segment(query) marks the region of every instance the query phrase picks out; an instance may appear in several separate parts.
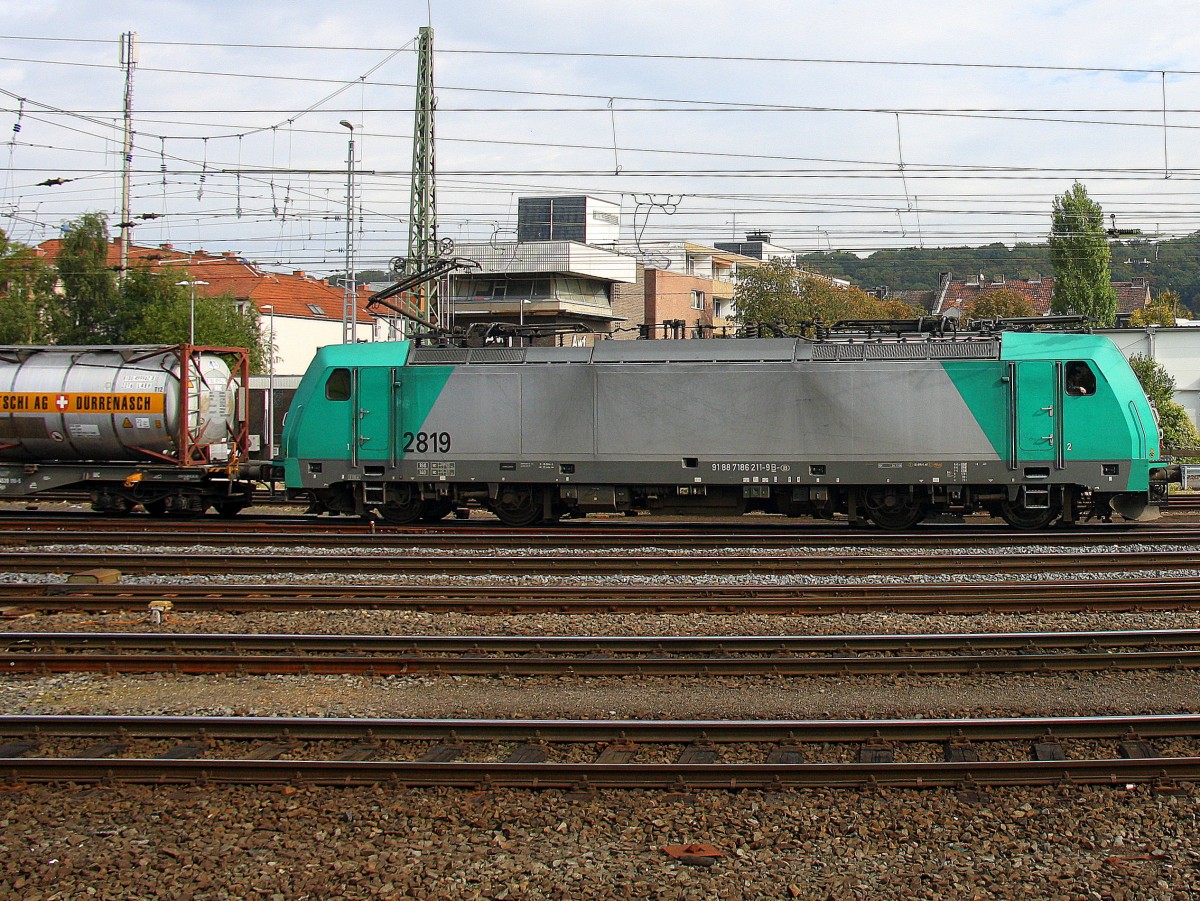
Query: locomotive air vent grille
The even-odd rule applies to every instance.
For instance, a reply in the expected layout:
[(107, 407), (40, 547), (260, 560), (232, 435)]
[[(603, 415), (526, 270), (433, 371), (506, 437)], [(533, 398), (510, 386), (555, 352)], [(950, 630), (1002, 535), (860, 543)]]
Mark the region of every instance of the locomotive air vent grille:
[(414, 349), (409, 362), (414, 365), (425, 364), (444, 364), (467, 363), (469, 350), (465, 348), (441, 347), (422, 347)]
[(930, 356), (934, 359), (996, 359), (999, 354), (999, 346), (997, 342), (989, 341), (973, 341), (963, 342), (958, 342), (933, 344), (930, 349)]
[(812, 345), (812, 361), (853, 361), (863, 359), (863, 344), (847, 344), (819, 343)]
[(477, 348), (469, 350), (469, 362), (474, 364), (479, 363), (520, 363), (525, 361), (525, 349), (519, 348), (498, 347), (500, 348)]
[(929, 358), (928, 343), (923, 342), (872, 344), (865, 346), (865, 359), (872, 360), (904, 360), (925, 359)]
[(827, 344), (816, 344), (812, 346), (811, 359), (815, 361), (829, 361), (837, 359), (837, 345)]

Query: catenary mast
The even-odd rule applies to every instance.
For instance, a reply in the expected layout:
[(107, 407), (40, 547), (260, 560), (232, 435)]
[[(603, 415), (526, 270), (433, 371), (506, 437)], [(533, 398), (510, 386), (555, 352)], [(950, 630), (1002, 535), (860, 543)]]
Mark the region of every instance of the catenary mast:
[[(418, 60), (413, 138), (413, 152), (409, 232), (404, 274), (411, 275), (427, 270), (438, 258), (436, 195), (434, 118), (435, 107), (433, 65), (433, 28), (421, 27), (418, 39)], [(411, 296), (420, 317), (428, 321), (435, 316), (441, 324), (443, 317), (438, 316), (438, 283), (435, 279), (413, 289)]]

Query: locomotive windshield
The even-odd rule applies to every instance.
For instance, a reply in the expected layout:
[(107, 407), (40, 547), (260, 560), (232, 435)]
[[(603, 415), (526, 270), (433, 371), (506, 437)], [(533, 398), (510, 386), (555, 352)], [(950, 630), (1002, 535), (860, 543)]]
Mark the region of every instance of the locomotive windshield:
[(328, 400), (339, 401), (349, 400), (351, 395), (351, 379), (350, 370), (345, 368), (336, 368), (330, 373), (325, 386), (325, 395)]
[(1097, 385), (1096, 377), (1086, 361), (1068, 361), (1064, 369), (1064, 377), (1066, 393), (1073, 396), (1090, 396), (1095, 394)]

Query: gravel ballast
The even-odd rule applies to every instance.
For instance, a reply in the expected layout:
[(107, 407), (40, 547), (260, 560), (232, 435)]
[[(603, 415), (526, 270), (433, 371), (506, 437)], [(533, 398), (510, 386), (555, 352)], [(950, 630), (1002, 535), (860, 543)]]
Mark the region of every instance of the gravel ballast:
[[(999, 899), (1182, 899), (1200, 896), (1195, 790), (1160, 792), (1149, 786), (907, 790), (665, 793), (655, 792), (468, 791), (439, 789), (121, 786), (89, 788), (8, 784), (0, 771), (0, 897), (38, 900), (86, 898), (324, 898)], [(678, 678), (266, 676), (0, 676), (5, 713), (163, 714), (436, 717), (756, 718), (1054, 715), (1195, 712), (1200, 673), (1176, 672), (945, 677)], [(32, 616), (0, 623), (9, 631), (293, 632), (383, 634), (711, 635), (854, 634), (1200, 627), (1199, 613), (934, 616), (879, 614), (792, 617), (760, 615), (473, 615), (338, 610), (232, 615), (171, 613), (157, 626), (142, 614)], [(679, 580), (638, 573), (632, 561), (627, 584), (730, 581), (797, 585), (839, 581), (805, 576)], [(671, 858), (662, 847), (708, 841), (721, 853), (711, 865)], [(990, 580), (981, 576), (856, 580), (864, 583)], [(146, 577), (124, 581), (171, 585), (204, 581), (185, 577)], [(378, 584), (396, 579), (341, 576), (329, 581)], [(55, 581), (61, 578), (11, 574), (4, 581)], [(1195, 578), (1200, 571), (1128, 574)], [(261, 581), (322, 581), (275, 576)]]
[[(34, 787), (5, 791), (0, 819), (0, 894), (32, 901), (66, 898), (319, 899), (428, 899), (583, 898), (610, 899), (891, 899), (1191, 899), (1200, 891), (1200, 856), (1195, 849), (1195, 806), (1190, 798), (1166, 797), (1142, 786), (1130, 788), (1041, 788), (965, 793), (909, 790), (704, 793), (693, 796), (621, 791), (578, 796), (560, 792), (473, 792), (448, 790), (189, 788), (124, 787), (118, 790)], [(711, 866), (692, 866), (665, 855), (663, 845), (709, 842), (722, 854)]]

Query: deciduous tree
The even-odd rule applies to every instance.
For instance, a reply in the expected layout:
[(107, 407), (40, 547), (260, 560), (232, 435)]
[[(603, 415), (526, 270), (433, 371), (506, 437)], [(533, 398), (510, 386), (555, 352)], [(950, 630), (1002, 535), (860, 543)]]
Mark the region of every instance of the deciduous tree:
[(63, 292), (60, 316), (55, 328), (60, 344), (121, 344), (136, 321), (138, 312), (118, 288), (116, 274), (107, 259), (109, 241), (107, 219), (104, 213), (94, 212), (82, 216), (68, 225), (56, 265)]
[(911, 318), (921, 314), (916, 309), (902, 302), (881, 300), (867, 294), (857, 287), (844, 287), (778, 260), (773, 260), (760, 267), (744, 270), (735, 289), (734, 302), (738, 320), (742, 325), (767, 323), (788, 328), (797, 328), (818, 321), (831, 325), (838, 320)]
[(1050, 252), (1055, 276), (1055, 283), (1051, 306), (1052, 312), (1062, 314), (1074, 313), (1088, 317), (1096, 325), (1106, 327), (1114, 326), (1117, 306), (1117, 295), (1111, 281), (1111, 254), (1103, 221), (1103, 212), (1100, 206), (1088, 196), (1086, 188), (1076, 181), (1071, 189), (1053, 200)]
[(966, 309), (967, 316), (972, 319), (996, 319), (1026, 317), (1033, 316), (1035, 312), (1031, 301), (1024, 294), (1010, 288), (998, 288), (982, 292)]
[(39, 344), (50, 343), (54, 340), (53, 325), (56, 315), (56, 300), (53, 290), (55, 276), (50, 266), (28, 246), (12, 241), (0, 230), (0, 344)]
[[(144, 344), (172, 344), (189, 342), (193, 307), (189, 288), (176, 283), (191, 280), (186, 270), (172, 268), (158, 272), (143, 265), (130, 269), (122, 290), (141, 313), (124, 338), (125, 343)], [(257, 311), (250, 307), (243, 313), (232, 296), (196, 297), (194, 308), (195, 322), (195, 344), (203, 345), (242, 347), (249, 350), (252, 371), (265, 371), (268, 351), (259, 327)]]
[(1191, 313), (1181, 305), (1179, 296), (1175, 292), (1168, 289), (1160, 293), (1147, 307), (1135, 311), (1130, 315), (1129, 325), (1136, 327), (1144, 327), (1150, 325), (1156, 325), (1166, 327), (1175, 326), (1177, 318), (1191, 319)]
[(1134, 355), (1128, 360), (1144, 391), (1157, 410), (1164, 444), (1179, 447), (1200, 447), (1200, 435), (1183, 406), (1174, 401), (1175, 380), (1158, 361), (1142, 355)]

